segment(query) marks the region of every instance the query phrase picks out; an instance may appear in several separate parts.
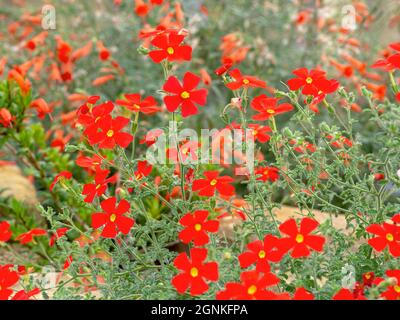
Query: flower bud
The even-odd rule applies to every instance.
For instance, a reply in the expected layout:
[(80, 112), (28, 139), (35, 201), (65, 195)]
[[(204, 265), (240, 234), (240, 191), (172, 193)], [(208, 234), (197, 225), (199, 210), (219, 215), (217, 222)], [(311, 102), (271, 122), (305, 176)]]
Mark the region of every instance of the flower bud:
[(150, 50), (141, 45), (137, 50), (139, 54), (144, 55), (149, 55), (147, 54), (151, 51)]

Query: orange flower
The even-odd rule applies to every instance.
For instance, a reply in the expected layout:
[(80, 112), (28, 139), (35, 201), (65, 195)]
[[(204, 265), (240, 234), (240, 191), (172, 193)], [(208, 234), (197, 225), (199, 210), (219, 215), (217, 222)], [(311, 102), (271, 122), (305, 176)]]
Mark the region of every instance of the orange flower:
[(4, 57), (0, 59), (0, 77), (3, 73), (7, 62), (7, 59), (8, 58)]
[(95, 86), (100, 86), (116, 78), (115, 77), (115, 76), (110, 74), (110, 75), (101, 76), (92, 81), (92, 85)]
[(72, 53), (71, 57), (71, 61), (74, 62), (90, 54), (92, 49), (92, 41), (89, 41), (86, 45), (82, 47), (77, 49)]
[(201, 70), (200, 68), (200, 73), (203, 83), (207, 86), (211, 85), (212, 84), (212, 80), (209, 74), (206, 70), (207, 69), (202, 68)]
[(30, 91), (31, 85), (30, 81), (28, 79), (24, 79), (24, 78), (20, 73), (15, 70), (11, 70), (8, 75), (8, 80), (14, 80), (19, 86), (23, 94), (24, 95), (25, 95)]
[(43, 119), (45, 116), (47, 114), (51, 112), (51, 108), (49, 107), (47, 103), (42, 97), (31, 102), (30, 106), (31, 108), (35, 108), (37, 110), (39, 119)]

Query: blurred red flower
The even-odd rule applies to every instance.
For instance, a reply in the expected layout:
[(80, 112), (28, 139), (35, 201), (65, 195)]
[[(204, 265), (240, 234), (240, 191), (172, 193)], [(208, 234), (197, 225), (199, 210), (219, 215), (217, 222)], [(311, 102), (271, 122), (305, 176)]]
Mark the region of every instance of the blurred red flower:
[(11, 295), (13, 292), (12, 288), (19, 280), (18, 272), (11, 270), (12, 265), (7, 265), (1, 266), (0, 264), (0, 300), (8, 300)]
[(54, 191), (53, 190), (55, 186), (61, 178), (62, 179), (71, 179), (72, 177), (72, 173), (68, 171), (63, 171), (61, 172), (55, 176), (55, 177), (49, 188), (50, 191)]
[(35, 228), (23, 234), (20, 235), (15, 239), (21, 243), (19, 244), (26, 244), (31, 242), (34, 241), (34, 237), (38, 236), (42, 236), (47, 235), (47, 231), (43, 229), (37, 228)]
[(396, 279), (397, 282), (393, 285), (387, 287), (386, 291), (381, 294), (381, 296), (388, 300), (400, 300), (400, 269), (396, 269), (398, 270), (389, 270), (385, 272), (388, 277)]
[(6, 242), (10, 239), (12, 235), (12, 231), (10, 229), (10, 224), (6, 221), (2, 221), (4, 222), (0, 222), (0, 243), (2, 242)]
[(342, 288), (334, 295), (332, 299), (335, 300), (366, 300), (366, 298), (362, 295), (358, 295), (354, 294), (354, 292), (348, 289), (344, 288)]
[(276, 285), (280, 282), (279, 278), (275, 275), (271, 273), (261, 273), (255, 270), (251, 270), (253, 271), (242, 272), (240, 277), (241, 283), (227, 283), (224, 291), (217, 292), (216, 297), (217, 300), (272, 300), (281, 299), (285, 297), (289, 298), (287, 294), (281, 295), (277, 294), (272, 291), (267, 289), (268, 287)]
[(259, 167), (255, 169), (255, 175), (259, 177), (256, 178), (256, 180), (267, 182), (265, 181), (269, 181), (273, 182), (279, 179), (279, 169), (275, 167)]
[(54, 234), (51, 237), (49, 241), (49, 245), (50, 247), (54, 246), (55, 242), (62, 237), (65, 236), (69, 229), (65, 227), (61, 228), (58, 228)]
[(264, 143), (269, 141), (270, 140), (270, 136), (268, 133), (272, 132), (271, 128), (268, 126), (264, 126), (257, 124), (250, 124), (249, 123), (248, 128), (252, 129), (252, 134), (255, 140), (255, 141), (259, 141), (260, 143)]
[(8, 109), (4, 108), (1, 108), (0, 111), (0, 124), (7, 128), (7, 127), (11, 127), (12, 123), (12, 121), (16, 118), (12, 116)]

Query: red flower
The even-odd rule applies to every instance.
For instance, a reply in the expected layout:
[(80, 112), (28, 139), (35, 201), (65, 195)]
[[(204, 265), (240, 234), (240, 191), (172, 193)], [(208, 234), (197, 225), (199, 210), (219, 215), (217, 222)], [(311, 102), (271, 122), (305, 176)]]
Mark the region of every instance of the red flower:
[(238, 69), (233, 69), (233, 70), (229, 72), (229, 74), (234, 80), (235, 81), (226, 84), (227, 87), (232, 90), (237, 90), (243, 87), (247, 88), (252, 87), (266, 88), (266, 83), (263, 81), (253, 76), (247, 75), (242, 75), (240, 70)]
[(203, 294), (208, 290), (209, 286), (205, 280), (213, 281), (217, 281), (219, 277), (218, 270), (218, 264), (215, 262), (210, 262), (204, 263), (208, 253), (207, 249), (201, 248), (192, 248), (190, 251), (190, 260), (186, 253), (181, 253), (174, 259), (174, 266), (182, 272), (172, 279), (172, 284), (180, 294), (183, 294), (186, 290), (190, 288), (190, 295), (194, 296)]
[(227, 283), (225, 287), (225, 291), (217, 292), (216, 297), (217, 300), (275, 300), (280, 298), (278, 294), (266, 289), (269, 287), (278, 284), (280, 281), (278, 277), (271, 273), (261, 273), (255, 270), (243, 272), (240, 277), (241, 283)]
[(85, 184), (82, 191), (82, 195), (86, 195), (84, 202), (90, 203), (93, 202), (95, 196), (101, 197), (105, 192), (107, 188), (108, 183), (112, 183), (116, 182), (116, 180), (117, 176), (115, 175), (111, 177), (107, 178), (110, 172), (109, 170), (103, 170), (99, 168), (96, 170), (96, 174), (94, 179), (94, 183), (89, 184)]
[(135, 0), (135, 12), (137, 16), (143, 17), (147, 15), (149, 11), (149, 6), (142, 0)]
[(303, 218), (300, 224), (300, 228), (298, 228), (295, 219), (290, 219), (283, 223), (279, 226), (279, 230), (290, 237), (282, 238), (280, 240), (280, 249), (285, 253), (292, 249), (291, 254), (292, 257), (295, 258), (305, 257), (310, 255), (310, 248), (316, 251), (322, 252), (325, 241), (325, 237), (309, 234), (318, 227), (319, 223), (315, 220), (305, 217), (307, 218)]
[(79, 167), (86, 168), (93, 168), (95, 169), (101, 166), (102, 162), (102, 158), (101, 157), (97, 155), (93, 155), (92, 157), (84, 156), (80, 156), (76, 159), (76, 163)]
[(63, 265), (63, 270), (67, 270), (69, 268), (73, 261), (73, 259), (72, 255), (71, 255), (67, 257)]
[[(381, 68), (386, 71), (389, 72), (393, 71), (395, 69), (400, 69), (400, 53), (396, 53), (391, 55), (387, 58), (378, 60), (370, 67), (373, 68)], [(389, 46), (396, 51), (400, 51), (399, 43), (394, 43)]]
[(325, 78), (326, 74), (324, 71), (315, 69), (309, 72), (307, 68), (301, 68), (291, 72), (298, 77), (288, 80), (288, 85), (290, 90), (294, 91), (303, 88), (301, 92), (305, 95), (311, 95), (316, 97), (322, 94), (322, 93), (327, 94), (335, 92), (338, 88), (339, 84), (336, 80), (329, 80)]
[(279, 179), (279, 169), (275, 167), (257, 167), (255, 171), (255, 175), (258, 176), (256, 180), (262, 181), (264, 182), (269, 181), (274, 182)]
[(63, 171), (56, 175), (56, 176), (51, 184), (49, 188), (52, 192), (54, 188), (57, 183), (61, 178), (64, 179), (71, 179), (72, 177), (72, 173), (68, 171)]
[(100, 60), (104, 61), (108, 60), (111, 55), (109, 51), (104, 45), (102, 41), (97, 41), (97, 44), (96, 44), (99, 54), (99, 56)]
[(367, 272), (362, 275), (363, 283), (363, 285), (368, 287), (372, 286), (373, 283), (376, 277), (375, 276), (374, 272)]
[(35, 228), (23, 234), (19, 235), (16, 239), (17, 240), (22, 244), (26, 244), (31, 242), (34, 241), (34, 237), (37, 236), (43, 236), (47, 234), (46, 230), (38, 228)]
[(11, 127), (12, 122), (14, 119), (14, 118), (11, 114), (8, 109), (4, 108), (1, 108), (0, 111), (0, 124), (4, 126), (5, 127)]
[[(102, 118), (106, 116), (110, 115), (114, 108), (114, 104), (111, 102), (106, 102), (93, 107), (92, 104), (96, 103), (98, 96), (94, 96), (89, 98), (87, 102), (79, 108), (78, 112), (78, 118), (77, 122), (81, 124), (87, 128), (86, 130), (90, 130), (93, 125), (97, 129), (97, 122)], [(86, 134), (85, 130), (83, 134)]]
[(219, 225), (219, 221), (215, 220), (207, 220), (209, 212), (205, 210), (198, 210), (193, 213), (188, 213), (181, 218), (179, 223), (186, 228), (179, 233), (179, 239), (186, 244), (193, 240), (194, 246), (203, 246), (209, 242), (209, 237), (207, 233), (208, 232), (214, 233), (218, 231)]
[(197, 76), (191, 72), (187, 72), (184, 76), (182, 86), (178, 79), (174, 76), (169, 77), (163, 87), (163, 90), (173, 95), (168, 95), (164, 97), (164, 102), (169, 112), (174, 112), (181, 105), (182, 115), (184, 117), (197, 114), (198, 110), (196, 104), (203, 106), (206, 104), (208, 91), (205, 89), (194, 90), (198, 85), (201, 79)]
[(0, 300), (8, 300), (11, 295), (14, 291), (10, 288), (12, 287), (19, 281), (19, 277), (17, 272), (11, 270), (12, 265), (7, 265), (1, 266), (0, 264)]
[(218, 76), (220, 76), (226, 73), (233, 65), (232, 63), (226, 63), (224, 64), (215, 70), (214, 73)]
[(49, 107), (47, 103), (42, 97), (31, 102), (30, 107), (30, 108), (34, 108), (37, 110), (39, 119), (43, 119), (45, 116), (47, 114), (51, 112), (51, 108)]
[(172, 161), (173, 163), (177, 163), (181, 162), (185, 164), (198, 160), (198, 155), (200, 144), (196, 141), (192, 141), (188, 140), (190, 141), (183, 141), (183, 144), (179, 146), (179, 155), (176, 148), (171, 148), (167, 149), (167, 153), (168, 159)]
[(92, 227), (95, 229), (105, 226), (102, 231), (101, 236), (108, 238), (115, 238), (118, 233), (121, 232), (127, 235), (134, 224), (134, 220), (125, 216), (124, 213), (128, 212), (130, 208), (129, 202), (125, 200), (121, 200), (117, 207), (116, 202), (116, 198), (112, 197), (101, 202), (101, 207), (105, 212), (94, 213), (92, 216)]
[(27, 292), (24, 290), (19, 291), (13, 296), (11, 300), (30, 300), (30, 298), (40, 293), (40, 289), (38, 288), (36, 288)]
[(250, 250), (239, 255), (238, 257), (241, 268), (246, 268), (251, 265), (256, 264), (256, 269), (257, 271), (266, 273), (270, 271), (270, 266), (269, 261), (277, 262), (281, 260), (282, 254), (277, 250), (277, 246), (279, 242), (278, 238), (272, 235), (265, 235), (264, 241), (258, 240), (252, 242), (247, 245), (247, 249)]
[(50, 247), (54, 246), (54, 245), (56, 241), (57, 240), (66, 235), (66, 234), (69, 230), (68, 228), (64, 227), (62, 228), (58, 228), (54, 234), (51, 237), (49, 241), (49, 245)]
[(307, 289), (300, 287), (302, 288), (297, 288), (293, 298), (293, 300), (314, 300), (314, 295), (306, 290)]
[(249, 123), (248, 128), (253, 129), (252, 134), (254, 137), (255, 141), (259, 141), (260, 143), (264, 143), (269, 141), (270, 139), (270, 135), (267, 133), (272, 132), (271, 128), (268, 126), (264, 126), (257, 124), (250, 124)]
[(371, 225), (366, 228), (366, 231), (373, 234), (378, 236), (368, 240), (369, 245), (373, 247), (376, 251), (381, 252), (387, 247), (389, 247), (389, 252), (395, 257), (400, 257), (400, 233), (399, 229), (396, 225), (387, 223), (383, 223), (382, 225), (374, 224)]
[(146, 177), (151, 174), (152, 169), (152, 165), (148, 164), (148, 162), (144, 160), (145, 161), (138, 161), (137, 169), (134, 173), (136, 180), (140, 180), (145, 177)]
[(92, 126), (86, 130), (86, 134), (87, 134), (90, 145), (98, 144), (98, 148), (109, 149), (113, 149), (115, 145), (119, 145), (120, 147), (125, 148), (132, 142), (133, 138), (131, 134), (120, 131), (131, 121), (127, 118), (119, 116), (114, 119), (110, 116), (106, 116), (97, 121), (96, 126)]
[(205, 179), (198, 179), (193, 181), (192, 190), (194, 191), (198, 191), (198, 195), (203, 196), (210, 197), (214, 196), (216, 189), (222, 196), (232, 196), (235, 191), (234, 187), (230, 183), (234, 182), (231, 177), (227, 176), (223, 176), (219, 177), (219, 171), (208, 171), (204, 173)]
[(192, 48), (187, 45), (181, 45), (185, 37), (186, 36), (174, 33), (170, 33), (169, 35), (165, 34), (156, 35), (151, 42), (152, 45), (160, 49), (161, 50), (154, 50), (149, 52), (149, 56), (155, 63), (159, 63), (166, 59), (169, 61), (179, 61), (183, 60), (190, 61), (192, 56)]
[(388, 287), (386, 291), (380, 295), (388, 300), (400, 300), (400, 269), (396, 269), (398, 270), (390, 270), (386, 271), (386, 275), (389, 277), (397, 279), (397, 283)]
[(145, 136), (140, 142), (140, 144), (146, 144), (148, 147), (152, 145), (156, 142), (158, 137), (164, 134), (164, 131), (161, 129), (152, 129), (152, 130), (147, 132)]
[(5, 222), (0, 222), (0, 243), (2, 242), (6, 242), (11, 238), (12, 234), (11, 230), (10, 229), (10, 225), (8, 222), (4, 221)]
[(256, 97), (252, 100), (251, 105), (252, 109), (253, 109), (259, 113), (252, 117), (253, 120), (262, 121), (266, 120), (273, 116), (291, 111), (294, 109), (292, 105), (288, 103), (283, 103), (279, 105), (277, 104), (280, 99), (269, 97), (264, 94)]
[(140, 94), (125, 94), (124, 96), (126, 100), (121, 100), (121, 99), (116, 101), (116, 104), (123, 106), (124, 106), (128, 109), (134, 112), (141, 112), (145, 114), (152, 114), (158, 111), (159, 111), (156, 100), (151, 96), (147, 97), (146, 98), (142, 100)]
[(344, 288), (342, 288), (334, 295), (332, 299), (335, 300), (366, 300), (366, 298), (362, 295), (355, 295), (351, 290)]

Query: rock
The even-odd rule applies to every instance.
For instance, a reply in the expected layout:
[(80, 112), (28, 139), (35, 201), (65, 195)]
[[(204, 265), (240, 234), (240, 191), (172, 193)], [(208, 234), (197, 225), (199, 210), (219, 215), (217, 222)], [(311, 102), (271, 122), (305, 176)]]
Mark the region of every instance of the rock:
[(38, 203), (35, 189), (33, 185), (29, 180), (29, 179), (22, 175), (21, 171), (16, 165), (0, 165), (0, 193), (2, 197), (14, 197), (18, 200), (30, 205), (34, 205)]

